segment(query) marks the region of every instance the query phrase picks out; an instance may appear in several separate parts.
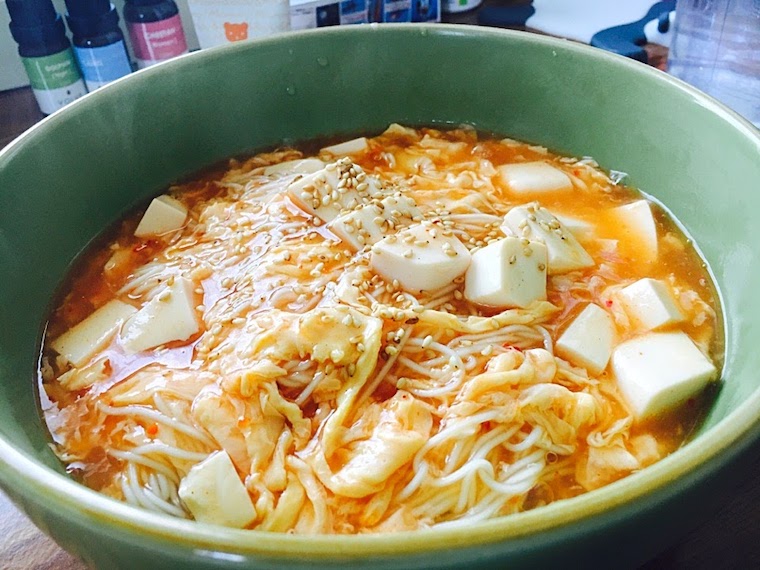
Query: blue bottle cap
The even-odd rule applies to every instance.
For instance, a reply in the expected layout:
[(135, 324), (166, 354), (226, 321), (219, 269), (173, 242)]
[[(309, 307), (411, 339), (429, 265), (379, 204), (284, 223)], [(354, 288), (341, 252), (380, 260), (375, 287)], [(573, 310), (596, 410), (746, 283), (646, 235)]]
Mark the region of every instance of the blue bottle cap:
[(79, 37), (93, 37), (117, 30), (119, 17), (115, 7), (109, 0), (66, 0), (67, 14), (67, 21), (72, 33)]

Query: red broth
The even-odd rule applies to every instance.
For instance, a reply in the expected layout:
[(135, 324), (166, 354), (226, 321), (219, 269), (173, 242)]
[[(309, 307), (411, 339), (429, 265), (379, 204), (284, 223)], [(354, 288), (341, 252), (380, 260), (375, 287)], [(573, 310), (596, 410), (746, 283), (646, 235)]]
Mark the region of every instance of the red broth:
[[(167, 189), (188, 215), (178, 228), (158, 235), (134, 236), (145, 210), (134, 213), (107, 233), (73, 268), (50, 318), (44, 343), (40, 382), (44, 415), (61, 459), (87, 486), (139, 506), (177, 516), (243, 528), (302, 533), (384, 532), (472, 522), (522, 511), (590, 491), (644, 468), (679, 448), (700, 423), (717, 384), (711, 383), (645, 418), (625, 397), (610, 363), (596, 374), (557, 348), (557, 342), (589, 304), (597, 305), (614, 325), (613, 349), (630, 339), (679, 331), (720, 370), (723, 350), (717, 297), (704, 264), (667, 212), (647, 201), (656, 229), (656, 255), (646, 237), (622, 224), (615, 207), (647, 199), (601, 170), (592, 160), (562, 157), (538, 146), (478, 134), (472, 130), (408, 129), (396, 126), (336, 156), (314, 144), (237, 159)], [(502, 219), (514, 207), (529, 204), (584, 223), (574, 236), (593, 262), (589, 267), (548, 273), (544, 297), (525, 307), (483, 305), (467, 297), (465, 270), (434, 289), (411, 289), (373, 265), (377, 244), (351, 244), (326, 217), (323, 204), (299, 205), (302, 196), (287, 191), (304, 174), (292, 172), (293, 163), (271, 174), (268, 167), (308, 156), (322, 158), (330, 172), (343, 172), (349, 194), (364, 184), (378, 192), (366, 202), (393, 195), (413, 199), (414, 213), (376, 211), (386, 238), (418, 223), (463, 246), (470, 256), (507, 236)], [(620, 290), (646, 277), (662, 284), (683, 318), (649, 332), (620, 302)], [(59, 339), (109, 303), (127, 312), (100, 332), (96, 349), (74, 359)], [(570, 186), (563, 190), (519, 190), (499, 171), (502, 165), (533, 162), (552, 167)], [(210, 482), (215, 476), (231, 494), (227, 496)]]

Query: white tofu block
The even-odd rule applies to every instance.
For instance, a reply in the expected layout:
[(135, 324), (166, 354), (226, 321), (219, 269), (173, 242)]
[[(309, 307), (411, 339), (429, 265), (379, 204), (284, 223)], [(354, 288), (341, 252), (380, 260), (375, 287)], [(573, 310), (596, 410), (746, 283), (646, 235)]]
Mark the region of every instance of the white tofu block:
[(396, 228), (410, 224), (415, 219), (421, 219), (422, 215), (413, 199), (398, 194), (386, 197), (381, 200), (376, 200), (347, 213), (343, 214), (328, 224), (328, 229), (330, 230), (354, 250), (360, 250), (366, 245), (373, 245), (385, 236), (396, 232)]
[(326, 152), (336, 156), (341, 156), (359, 153), (365, 151), (368, 147), (368, 140), (364, 137), (354, 139), (322, 148), (320, 152)]
[(526, 245), (518, 237), (507, 237), (490, 244), (472, 254), (472, 261), (466, 273), (464, 294), (465, 298), (474, 303), (502, 308), (511, 307), (525, 308), (533, 302), (546, 299), (546, 283), (547, 249), (543, 243), (531, 241)]
[(558, 274), (584, 268), (591, 267), (595, 264), (593, 259), (580, 244), (570, 231), (548, 210), (535, 204), (513, 207), (505, 216), (504, 231), (520, 237), (544, 242), (548, 252), (548, 275)]
[[(353, 210), (362, 205), (367, 204), (372, 198), (382, 198), (382, 192), (375, 178), (365, 175), (358, 165), (351, 164), (343, 165), (334, 162), (323, 169), (311, 174), (306, 175), (289, 185), (287, 189), (287, 194), (296, 205), (306, 212), (317, 217), (326, 222), (330, 222), (336, 218), (345, 210)], [(356, 177), (351, 177), (356, 183), (353, 187), (341, 186), (342, 175), (353, 167), (357, 173)]]
[(708, 382), (716, 378), (717, 370), (710, 360), (702, 353), (685, 333), (684, 332), (649, 333), (621, 343), (615, 350), (612, 356), (612, 368), (615, 375), (621, 392), (636, 415), (640, 419), (654, 416), (674, 408), (701, 391)]
[(579, 218), (557, 214), (556, 216), (557, 220), (579, 240), (584, 241), (591, 240), (594, 236), (595, 232), (593, 224)]
[(560, 356), (579, 366), (586, 368), (589, 373), (598, 374), (604, 371), (609, 361), (615, 336), (615, 328), (612, 318), (606, 311), (595, 304), (591, 303), (585, 307), (564, 332), (556, 343), (555, 349)]
[(631, 319), (644, 329), (651, 330), (683, 321), (685, 317), (680, 310), (667, 285), (661, 281), (649, 278), (644, 278), (620, 290), (618, 298)]
[(181, 202), (167, 195), (162, 195), (152, 200), (150, 204), (138, 225), (134, 233), (135, 237), (157, 237), (182, 228), (187, 217), (187, 210)]
[(633, 239), (639, 242), (642, 261), (654, 261), (658, 255), (657, 229), (650, 205), (646, 200), (640, 200), (629, 204), (612, 209), (612, 213), (619, 224), (623, 239), (629, 240)]
[(244, 486), (228, 454), (224, 451), (219, 451), (212, 454), (206, 459), (192, 467), (188, 474), (181, 481), (178, 492), (180, 498), (198, 522), (220, 525), (235, 528), (244, 528), (256, 519), (257, 514), (248, 492)]
[(122, 346), (128, 351), (134, 353), (144, 351), (169, 342), (186, 340), (195, 334), (200, 330), (195, 314), (194, 289), (193, 283), (185, 278), (177, 278), (172, 285), (168, 287), (154, 297), (125, 323), (122, 333), (121, 340)]
[(465, 272), (470, 264), (471, 258), (469, 251), (455, 236), (443, 236), (442, 229), (429, 224), (415, 224), (394, 235), (387, 236), (372, 246), (370, 258), (370, 268), (390, 282), (397, 280), (403, 288), (410, 292), (431, 291), (449, 284)]
[(315, 158), (307, 158), (288, 161), (268, 166), (263, 171), (264, 175), (299, 174), (308, 174), (316, 172), (324, 168), (327, 165), (322, 161)]
[(523, 194), (572, 190), (572, 183), (569, 177), (561, 170), (547, 163), (540, 162), (532, 162), (502, 165), (496, 168), (501, 181), (514, 193)]
[(104, 348), (113, 336), (119, 329), (123, 322), (138, 311), (130, 305), (117, 300), (113, 300), (102, 306), (85, 319), (51, 342), (51, 348), (61, 355), (71, 364), (76, 367), (81, 367), (97, 352)]

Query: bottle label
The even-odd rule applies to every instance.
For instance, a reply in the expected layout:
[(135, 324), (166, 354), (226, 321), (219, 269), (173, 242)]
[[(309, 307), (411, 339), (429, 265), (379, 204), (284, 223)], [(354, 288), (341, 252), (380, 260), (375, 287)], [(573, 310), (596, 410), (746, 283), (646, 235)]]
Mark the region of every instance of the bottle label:
[(87, 48), (74, 47), (74, 51), (88, 89), (92, 91), (130, 73), (131, 67), (123, 40), (107, 46)]
[(21, 58), (33, 89), (38, 90), (50, 90), (63, 88), (73, 84), (81, 79), (80, 74), (73, 56), (71, 49), (66, 49), (50, 56)]
[(21, 58), (31, 84), (37, 102), (42, 112), (46, 114), (51, 114), (71, 102), (87, 94), (87, 90), (82, 80), (71, 49), (67, 49), (55, 54), (41, 57)]
[(187, 45), (179, 14), (169, 18), (158, 22), (140, 23), (128, 22), (128, 29), (138, 67), (143, 68), (188, 52)]
[(34, 95), (40, 109), (44, 114), (48, 115), (58, 110), (77, 99), (87, 94), (87, 90), (83, 81), (79, 79), (74, 83), (64, 87), (53, 89), (37, 89), (33, 88)]

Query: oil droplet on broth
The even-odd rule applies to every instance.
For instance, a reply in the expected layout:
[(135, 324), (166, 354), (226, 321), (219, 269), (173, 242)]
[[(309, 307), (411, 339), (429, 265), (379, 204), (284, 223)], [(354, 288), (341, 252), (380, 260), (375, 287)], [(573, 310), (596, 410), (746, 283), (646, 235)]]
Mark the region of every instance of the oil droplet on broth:
[(318, 57), (317, 60), (317, 62), (320, 66), (325, 67), (330, 63), (326, 57)]
[(296, 94), (296, 88), (293, 86), (287, 86), (286, 89), (287, 94), (292, 96)]

